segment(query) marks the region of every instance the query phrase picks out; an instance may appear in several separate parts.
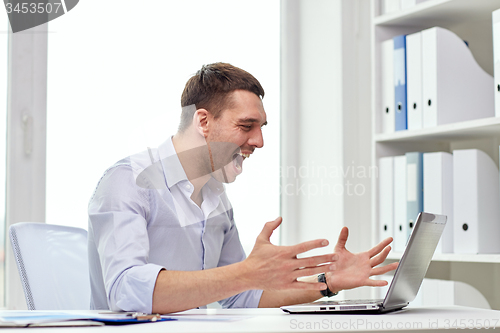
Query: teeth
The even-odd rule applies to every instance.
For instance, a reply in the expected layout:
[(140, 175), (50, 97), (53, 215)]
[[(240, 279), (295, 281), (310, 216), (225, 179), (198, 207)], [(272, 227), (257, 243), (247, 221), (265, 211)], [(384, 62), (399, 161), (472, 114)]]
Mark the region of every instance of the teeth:
[(240, 155), (246, 158), (249, 158), (250, 156), (250, 154), (248, 154), (240, 153)]

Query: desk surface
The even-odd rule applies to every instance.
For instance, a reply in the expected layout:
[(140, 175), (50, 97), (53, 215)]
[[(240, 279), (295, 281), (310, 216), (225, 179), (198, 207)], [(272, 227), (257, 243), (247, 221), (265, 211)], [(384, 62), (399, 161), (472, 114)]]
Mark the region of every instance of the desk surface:
[[(379, 332), (411, 330), (413, 332), (450, 332), (450, 329), (489, 329), (495, 331), (500, 331), (500, 311), (461, 307), (437, 307), (421, 308), (415, 307), (392, 313), (373, 315), (293, 315), (287, 314), (278, 309), (224, 309), (191, 310), (174, 315), (181, 320), (120, 326), (90, 327), (31, 328), (38, 333), (48, 331), (89, 333), (104, 332), (260, 332), (372, 332)], [(19, 333), (19, 329), (1, 329), (2, 333), (15, 331)]]

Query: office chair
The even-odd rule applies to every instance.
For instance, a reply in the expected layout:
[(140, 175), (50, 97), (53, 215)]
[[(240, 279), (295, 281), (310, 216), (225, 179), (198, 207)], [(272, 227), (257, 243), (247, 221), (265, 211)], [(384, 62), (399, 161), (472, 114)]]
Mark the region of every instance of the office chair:
[(11, 226), (9, 230), (11, 243), (25, 294), (28, 310), (90, 310), (90, 286), (87, 249), (87, 231), (79, 228), (41, 223), (21, 222)]

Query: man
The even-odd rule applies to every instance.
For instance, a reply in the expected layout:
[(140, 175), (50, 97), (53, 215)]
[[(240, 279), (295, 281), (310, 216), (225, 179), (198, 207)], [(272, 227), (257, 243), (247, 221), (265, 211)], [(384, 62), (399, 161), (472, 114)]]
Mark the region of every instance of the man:
[(252, 251), (247, 258), (241, 246), (230, 203), (224, 192), (223, 182), (232, 182), (241, 173), (244, 160), (264, 145), (261, 129), (267, 122), (262, 102), (264, 91), (259, 82), (250, 74), (229, 64), (217, 63), (204, 66), (187, 83), (181, 98), (182, 114), (178, 132), (158, 148), (134, 155), (120, 161), (106, 171), (98, 184), (89, 204), (89, 253), (92, 295), (91, 308), (160, 313), (169, 313), (199, 307), (219, 300), (223, 307), (274, 307), (316, 300), (326, 294), (365, 285), (382, 286), (388, 282), (371, 280), (369, 276), (383, 274), (396, 268), (397, 263), (379, 267), (390, 251), (389, 238), (365, 253), (353, 254), (346, 250), (347, 228), (342, 229), (334, 254), (297, 258), (300, 253), (329, 245), (326, 239), (315, 240), (292, 246), (274, 246), (269, 240), (272, 233), (282, 222), (281, 217), (267, 223), (258, 237)]

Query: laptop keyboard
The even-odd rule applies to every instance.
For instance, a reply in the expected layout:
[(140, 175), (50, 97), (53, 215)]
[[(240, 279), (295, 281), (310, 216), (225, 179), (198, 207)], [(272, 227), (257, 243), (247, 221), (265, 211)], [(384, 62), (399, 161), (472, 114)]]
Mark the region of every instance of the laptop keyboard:
[(383, 299), (355, 299), (357, 300), (352, 300), (332, 301), (323, 301), (315, 302), (315, 304), (322, 305), (338, 305), (359, 304), (381, 304), (383, 301)]

